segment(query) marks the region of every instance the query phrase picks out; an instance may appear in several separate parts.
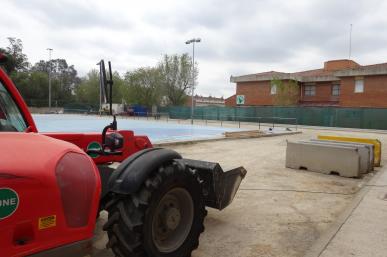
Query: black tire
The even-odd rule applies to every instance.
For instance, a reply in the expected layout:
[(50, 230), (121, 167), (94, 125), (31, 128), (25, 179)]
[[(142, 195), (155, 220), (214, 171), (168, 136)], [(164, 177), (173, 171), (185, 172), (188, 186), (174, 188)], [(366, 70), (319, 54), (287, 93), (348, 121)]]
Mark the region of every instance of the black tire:
[[(198, 247), (200, 234), (204, 231), (203, 221), (207, 213), (202, 195), (202, 188), (199, 179), (189, 170), (183, 170), (175, 163), (162, 166), (150, 176), (135, 194), (128, 196), (115, 195), (107, 205), (106, 208), (109, 213), (107, 222), (104, 227), (108, 234), (109, 240), (107, 247), (111, 249), (117, 257), (190, 257), (192, 251)], [(173, 207), (174, 202), (173, 197), (178, 198), (182, 201), (176, 203), (179, 207)], [(186, 210), (191, 210), (184, 213), (179, 204), (187, 206)], [(176, 209), (179, 210), (177, 218), (170, 213), (176, 214)], [(186, 195), (181, 198), (180, 195)]]

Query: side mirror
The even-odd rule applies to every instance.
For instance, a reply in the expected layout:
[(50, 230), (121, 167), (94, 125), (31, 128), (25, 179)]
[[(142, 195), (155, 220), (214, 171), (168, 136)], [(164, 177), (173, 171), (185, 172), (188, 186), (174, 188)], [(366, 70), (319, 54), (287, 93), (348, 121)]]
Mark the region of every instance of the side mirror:
[(122, 149), (124, 144), (124, 140), (123, 136), (120, 133), (114, 132), (107, 135), (106, 135), (105, 139), (105, 143), (104, 145), (109, 148), (111, 152), (114, 152), (119, 149)]
[[(113, 122), (108, 125), (103, 129), (102, 136), (102, 151), (104, 155), (118, 155), (122, 154), (122, 151), (117, 151), (115, 150), (120, 149), (123, 147), (124, 141), (123, 136), (117, 132), (114, 132), (107, 134), (108, 129), (109, 130), (116, 131), (117, 129), (117, 124), (116, 117), (114, 114), (113, 118)], [(106, 152), (105, 150), (106, 148), (110, 149)]]
[[(95, 149), (87, 150), (88, 155), (92, 153), (106, 156), (111, 155), (122, 155), (122, 151), (119, 150), (122, 149), (124, 145), (124, 139), (122, 135), (120, 133), (116, 132), (117, 128), (117, 123), (116, 118), (117, 117), (113, 116), (113, 122), (108, 125), (103, 129), (102, 136), (102, 149), (94, 150)], [(112, 130), (112, 132), (108, 134), (107, 135), (108, 130)]]

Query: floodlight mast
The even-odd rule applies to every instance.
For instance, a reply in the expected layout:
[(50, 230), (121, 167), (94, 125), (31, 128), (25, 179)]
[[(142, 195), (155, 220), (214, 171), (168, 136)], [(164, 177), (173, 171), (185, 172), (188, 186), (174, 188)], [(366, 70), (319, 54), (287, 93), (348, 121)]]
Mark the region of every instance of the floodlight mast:
[(200, 43), (202, 39), (198, 38), (194, 38), (184, 42), (187, 44), (191, 44), (191, 42), (193, 46), (192, 61), (192, 80), (191, 99), (191, 124), (193, 124), (194, 112), (194, 98), (195, 80), (195, 43)]

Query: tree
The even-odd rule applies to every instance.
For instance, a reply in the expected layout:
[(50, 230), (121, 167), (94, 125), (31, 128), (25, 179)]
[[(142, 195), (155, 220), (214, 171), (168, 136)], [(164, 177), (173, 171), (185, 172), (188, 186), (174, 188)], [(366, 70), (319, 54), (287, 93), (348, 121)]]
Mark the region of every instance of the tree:
[(99, 72), (96, 70), (91, 70), (85, 77), (81, 79), (81, 83), (75, 89), (76, 100), (79, 102), (92, 105), (95, 106), (99, 106), (99, 92), (100, 88), (99, 81)]
[(49, 70), (51, 70), (52, 90), (52, 99), (57, 103), (59, 102), (60, 105), (73, 101), (74, 95), (74, 90), (76, 86), (80, 83), (80, 79), (77, 75), (77, 72), (73, 65), (69, 66), (65, 59), (55, 59), (48, 62), (41, 60), (33, 65), (30, 70), (31, 73), (36, 73), (38, 72), (48, 74)]
[(9, 45), (9, 46), (4, 49), (0, 47), (0, 52), (1, 52), (7, 55), (9, 59), (7, 63), (4, 66), (5, 69), (7, 73), (11, 74), (13, 72), (24, 72), (28, 70), (29, 66), (27, 55), (23, 53), (23, 45), (21, 39), (17, 39), (12, 37), (8, 37)]
[(113, 72), (113, 83), (114, 81), (113, 88), (112, 101), (113, 103), (117, 103), (130, 102), (130, 96), (129, 87), (126, 81), (122, 78), (118, 72)]
[(275, 78), (274, 77), (271, 81), (271, 85), (276, 87), (276, 93), (274, 96), (274, 104), (278, 106), (284, 106), (295, 105), (298, 103), (299, 97), (299, 86), (297, 81), (293, 80), (289, 80), (285, 81)]
[[(100, 102), (100, 93), (99, 70), (91, 70), (85, 77), (81, 79), (81, 83), (75, 88), (75, 98), (77, 102), (94, 106), (95, 107), (99, 106)], [(128, 88), (124, 81), (117, 72), (113, 72), (113, 82), (114, 80), (113, 88), (113, 92), (112, 99), (113, 103), (121, 103), (127, 100), (129, 94), (128, 92)]]
[[(180, 55), (170, 55), (172, 56), (165, 55), (160, 63), (159, 62), (158, 69), (160, 70), (162, 87), (163, 87), (164, 93), (167, 97), (169, 104), (174, 105), (181, 105), (185, 103), (187, 95), (192, 88), (192, 63), (191, 58), (186, 54)], [(197, 77), (198, 73), (197, 68), (195, 68), (194, 76)]]
[(128, 100), (132, 103), (143, 105), (148, 107), (152, 107), (154, 105), (160, 105), (161, 95), (160, 93), (162, 84), (161, 81), (161, 73), (158, 68), (150, 67), (146, 67), (144, 68), (139, 68), (131, 72), (127, 72), (125, 76), (125, 80), (129, 88), (129, 96), (130, 96)]
[[(29, 106), (34, 106), (39, 107), (44, 106), (48, 106), (48, 77), (47, 73), (41, 72), (15, 72), (10, 75), (13, 81)], [(53, 82), (53, 89), (55, 86)]]
[[(53, 80), (58, 80), (61, 90), (65, 93), (71, 93), (74, 89), (75, 85), (80, 83), (80, 79), (77, 75), (77, 71), (74, 67), (74, 65), (68, 66), (66, 59), (55, 59), (50, 61), (52, 63), (41, 60), (34, 65), (31, 69), (32, 72), (43, 72), (47, 73), (51, 70), (51, 75)], [(51, 69), (50, 68), (51, 65)]]

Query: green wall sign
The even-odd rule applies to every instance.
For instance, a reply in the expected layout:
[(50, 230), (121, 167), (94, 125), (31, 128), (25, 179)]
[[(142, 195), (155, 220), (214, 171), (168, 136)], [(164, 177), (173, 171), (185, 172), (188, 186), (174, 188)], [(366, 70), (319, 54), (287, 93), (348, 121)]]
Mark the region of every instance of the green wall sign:
[(239, 105), (244, 105), (245, 103), (245, 96), (243, 95), (237, 95), (236, 98), (236, 104)]
[(18, 195), (14, 190), (7, 188), (0, 188), (0, 220), (4, 219), (10, 216), (17, 210), (19, 203), (19, 199)]

